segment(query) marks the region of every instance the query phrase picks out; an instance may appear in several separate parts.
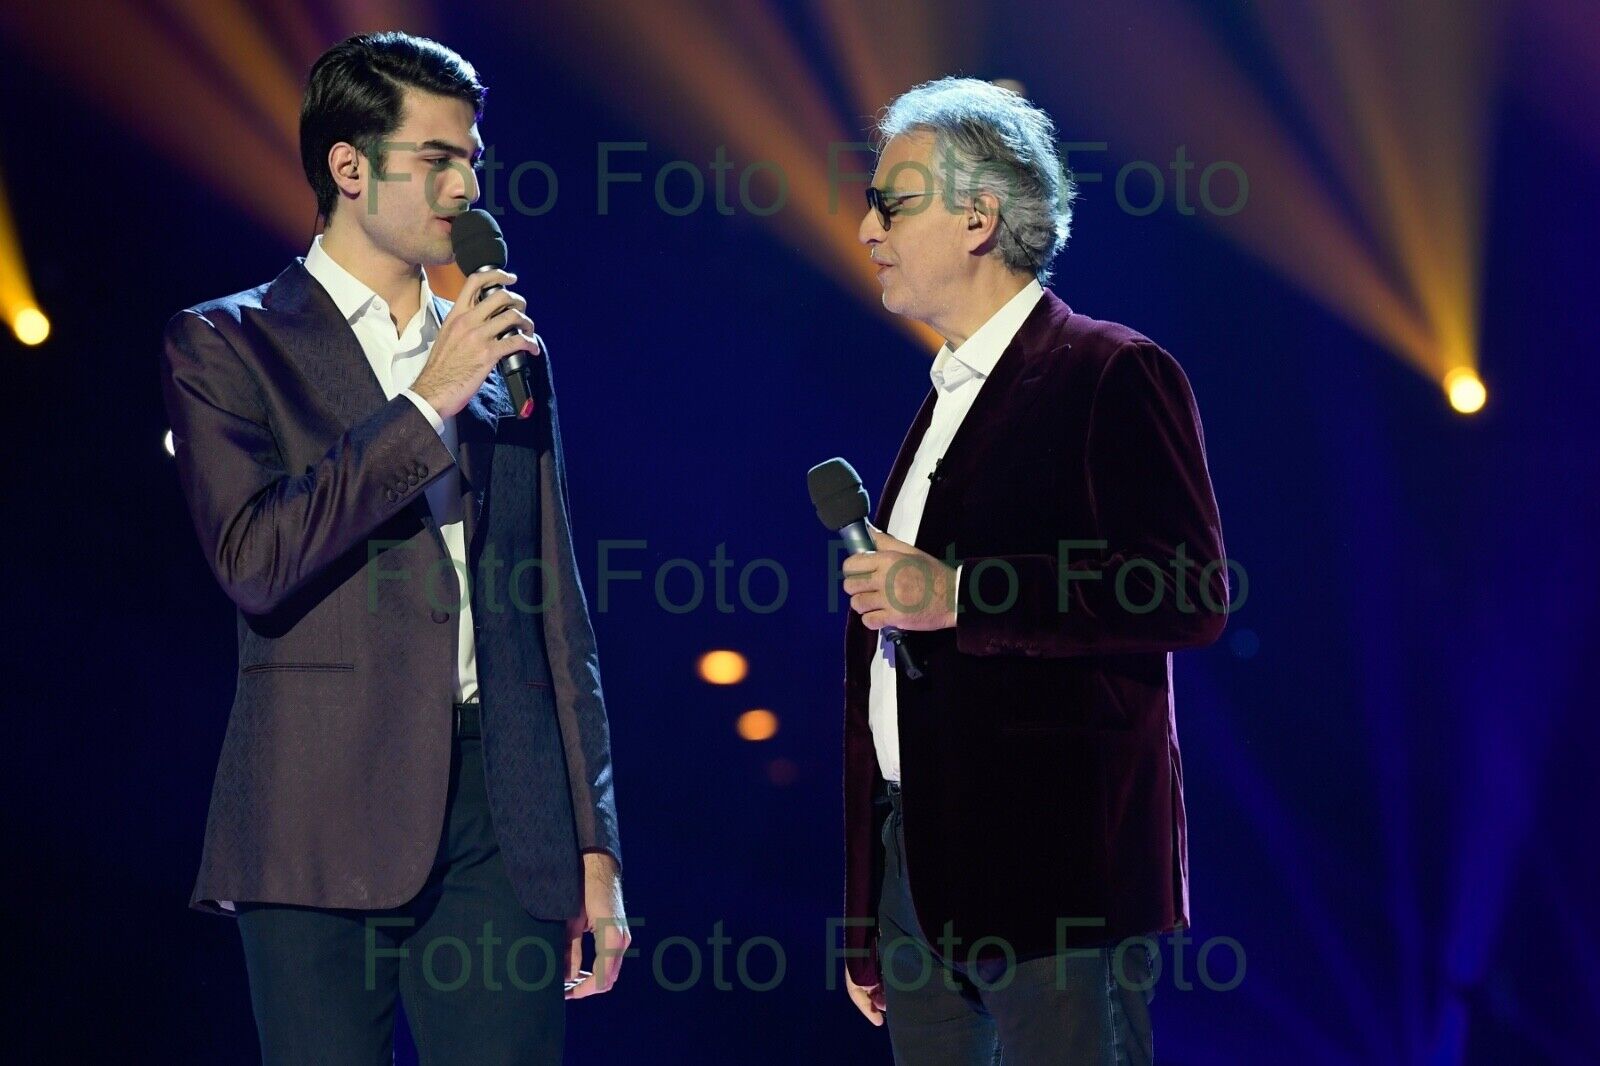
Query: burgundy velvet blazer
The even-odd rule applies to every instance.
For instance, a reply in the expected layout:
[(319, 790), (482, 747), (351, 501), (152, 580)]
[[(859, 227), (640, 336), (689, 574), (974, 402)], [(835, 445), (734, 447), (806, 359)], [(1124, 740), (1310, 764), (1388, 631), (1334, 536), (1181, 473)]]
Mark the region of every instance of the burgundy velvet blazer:
[[(897, 678), (907, 872), (921, 926), (931, 941), (953, 933), (961, 961), (980, 937), (1000, 937), (1022, 958), (1188, 924), (1187, 862), (1181, 764), (1173, 710), (1170, 652), (1215, 641), (1225, 625), (1227, 592), (1222, 538), (1196, 405), (1184, 373), (1167, 352), (1127, 327), (1080, 316), (1047, 290), (993, 370), (953, 440), (928, 496), (916, 546), (932, 554), (964, 563), (955, 629), (906, 635), (925, 678)], [(852, 611), (846, 633), (844, 784), (847, 965), (858, 984), (878, 982), (875, 930), (882, 866), (883, 786), (868, 723), (869, 669), (877, 638)], [(904, 441), (878, 505), (877, 523), (884, 527), (934, 409), (930, 392)]]

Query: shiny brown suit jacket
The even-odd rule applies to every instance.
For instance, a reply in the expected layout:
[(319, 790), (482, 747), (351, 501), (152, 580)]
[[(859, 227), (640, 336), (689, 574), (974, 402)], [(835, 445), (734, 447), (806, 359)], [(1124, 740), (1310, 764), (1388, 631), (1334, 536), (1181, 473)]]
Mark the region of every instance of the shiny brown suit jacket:
[[(998, 937), (1020, 958), (1162, 930), (1189, 922), (1182, 769), (1173, 712), (1171, 651), (1213, 642), (1225, 626), (1226, 586), (1222, 538), (1196, 406), (1184, 373), (1165, 351), (1127, 327), (1082, 316), (1047, 290), (994, 368), (954, 438), (930, 489), (917, 539), (919, 549), (963, 565), (955, 629), (906, 635), (925, 678), (897, 677), (906, 868), (920, 924), (931, 941), (949, 935), (962, 962), (980, 937)], [(864, 986), (878, 982), (875, 929), (882, 863), (883, 786), (868, 723), (869, 670), (877, 639), (852, 612), (846, 634), (844, 793), (846, 840), (845, 944), (851, 976)], [(902, 446), (878, 505), (878, 525), (885, 525), (933, 412), (935, 397), (930, 391)], [(994, 940), (980, 954), (998, 954)]]
[[(455, 461), (423, 415), (403, 395), (387, 401), (354, 334), (327, 293), (296, 260), (271, 283), (180, 312), (167, 326), (161, 378), (182, 486), (206, 561), (237, 609), (238, 675), (213, 789), (193, 906), (216, 911), (218, 901), (262, 901), (336, 908), (380, 909), (401, 905), (422, 887), (439, 844), (449, 777), (460, 583), (423, 492)], [(608, 730), (593, 635), (574, 557), (550, 360), (534, 360), (537, 413), (520, 421), (494, 375), (456, 418), (482, 715), (485, 769), (494, 828), (518, 899), (534, 915), (558, 920), (580, 913), (585, 850), (605, 851), (620, 860)]]

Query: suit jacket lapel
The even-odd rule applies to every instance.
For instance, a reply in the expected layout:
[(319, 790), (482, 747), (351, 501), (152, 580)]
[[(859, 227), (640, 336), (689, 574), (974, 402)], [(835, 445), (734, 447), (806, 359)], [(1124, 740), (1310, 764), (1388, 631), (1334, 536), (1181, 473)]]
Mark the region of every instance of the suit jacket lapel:
[(474, 545), (492, 472), (494, 450), (500, 419), (512, 416), (509, 400), (492, 373), (456, 419), (458, 456), (457, 463), (462, 482), (466, 544)]
[(889, 516), (903, 487), (906, 476), (930, 424), (937, 397), (937, 390), (930, 389), (909, 430), (903, 441), (882, 493), (875, 513), (874, 524), (880, 529), (886, 529)]
[[(492, 472), (493, 454), (500, 420), (513, 415), (509, 399), (495, 372), (491, 373), (455, 419), (457, 446), (457, 465), (461, 480), (465, 540), (470, 552), (479, 527)], [(434, 294), (433, 298), (439, 322), (444, 323), (454, 304)]]
[(1038, 396), (1037, 385), (1045, 376), (1043, 363), (1067, 349), (1061, 338), (1063, 325), (1071, 309), (1047, 289), (995, 364), (945, 452), (940, 467), (941, 475), (930, 488), (918, 533), (918, 546), (935, 554), (942, 554), (947, 546), (951, 507), (958, 507), (963, 488), (979, 476), (986, 456), (991, 455), (996, 439), (1016, 425)]
[[(296, 259), (270, 285), (254, 322), (290, 367), (297, 371), (333, 417), (339, 432), (347, 431), (388, 402), (359, 341), (327, 291), (306, 270), (303, 259)], [(488, 483), (496, 420), (496, 385), (492, 375), (456, 418), (457, 463), (461, 473), (467, 544), (471, 544)], [(422, 503), (421, 515), (444, 549), (430, 510)], [(434, 305), (442, 323), (451, 306), (435, 296)]]
[(285, 360), (308, 382), (312, 394), (323, 403), (338, 423), (342, 433), (369, 416), (386, 402), (386, 397), (352, 330), (330, 297), (297, 259), (273, 281), (263, 301), (263, 310), (253, 316), (259, 328)]

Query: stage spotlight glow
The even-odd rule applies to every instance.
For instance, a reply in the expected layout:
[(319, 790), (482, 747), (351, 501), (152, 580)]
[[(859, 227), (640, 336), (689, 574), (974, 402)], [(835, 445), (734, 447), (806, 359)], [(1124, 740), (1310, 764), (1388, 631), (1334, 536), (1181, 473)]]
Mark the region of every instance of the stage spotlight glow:
[(304, 74), (325, 47), (350, 34), (393, 26), (431, 37), (432, 5), (405, 0), (334, 0), (330, 3), (250, 4), (232, 0), (164, 0), (155, 4), (95, 3), (85, 18), (66, 18), (42, 4), (8, 4), (0, 23), (8, 47), (101, 105), (117, 127), (142, 137), (230, 197), (294, 247), (304, 249), (314, 202), (301, 173), (297, 119)]
[[(1250, 5), (1246, 19), (1258, 22), (1251, 47), (1268, 48), (1284, 84), (1269, 84), (1251, 74), (1257, 63), (1234, 54), (1195, 5), (1176, 0), (1150, 0), (1136, 5), (1077, 5), (1072, 20), (1041, 23), (1042, 47), (1093, 40), (1097, 47), (1078, 50), (1045, 95), (1077, 100), (1073, 122), (1106, 126), (1105, 142), (1127, 165), (1173, 157), (1171, 188), (1183, 189), (1175, 146), (1184, 146), (1185, 160), (1228, 162), (1247, 178), (1236, 201), (1217, 191), (1186, 211), (1243, 247), (1349, 324), (1438, 383), (1452, 366), (1476, 364), (1489, 139), (1495, 126), (1493, 99), (1501, 40), (1492, 3), (1389, 3), (1384, 0)], [(1112, 161), (1083, 150), (1062, 161), (1094, 168)], [(1121, 71), (1160, 68), (1159, 79), (1124, 79)]]
[(736, 722), (736, 730), (742, 739), (753, 742), (761, 742), (772, 738), (778, 730), (778, 719), (774, 713), (765, 709), (752, 709), (741, 714)]
[(1443, 385), (1452, 407), (1458, 412), (1464, 414), (1474, 414), (1483, 408), (1487, 397), (1486, 387), (1475, 371), (1466, 367), (1458, 367), (1445, 374)]
[[(852, 0), (814, 0), (834, 59), (856, 101), (854, 111), (844, 118), (826, 81), (779, 5), (767, 3), (710, 4), (700, 0), (617, 0), (613, 3), (525, 5), (541, 36), (572, 42), (566, 53), (585, 58), (575, 69), (624, 109), (639, 115), (681, 152), (708, 153), (711, 145), (725, 147), (733, 160), (760, 161), (782, 180), (783, 210), (760, 211), (782, 240), (816, 263), (931, 352), (941, 341), (930, 327), (881, 311), (881, 290), (856, 233), (865, 208), (860, 196), (875, 162), (863, 128), (867, 118), (905, 88), (963, 64), (943, 54), (927, 33), (945, 39), (944, 20), (922, 6), (898, 0), (868, 9)], [(884, 48), (882, 26), (894, 26), (894, 48)], [(747, 182), (740, 175), (741, 206)]]
[(172, 430), (168, 429), (164, 434), (163, 443), (164, 449), (169, 456), (175, 457), (175, 445), (174, 436)]
[(748, 673), (748, 663), (744, 656), (735, 651), (720, 649), (705, 653), (698, 661), (698, 675), (708, 683), (718, 685), (732, 685), (743, 681)]
[(779, 787), (786, 787), (794, 783), (798, 775), (798, 765), (788, 758), (778, 757), (767, 764), (767, 776), (772, 784)]
[(38, 307), (25, 307), (14, 315), (11, 325), (14, 333), (21, 343), (32, 346), (42, 343), (50, 334), (50, 322)]

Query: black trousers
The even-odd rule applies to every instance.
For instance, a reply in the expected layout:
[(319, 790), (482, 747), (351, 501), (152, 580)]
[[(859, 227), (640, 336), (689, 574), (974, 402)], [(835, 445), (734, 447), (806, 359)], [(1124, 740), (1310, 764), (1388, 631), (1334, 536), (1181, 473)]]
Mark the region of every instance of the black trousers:
[(240, 903), (238, 919), (264, 1064), (391, 1066), (396, 1000), (402, 1001), (423, 1064), (553, 1064), (561, 1062), (564, 1034), (565, 924), (531, 917), (516, 901), (489, 818), (480, 736), (469, 712), (455, 739), (444, 829), (433, 868), (419, 895), (397, 909), (365, 911)]
[(1063, 955), (1023, 959), (1008, 968), (1004, 960), (976, 962), (942, 957), (923, 932), (913, 907), (906, 861), (899, 785), (889, 785), (892, 808), (884, 826), (885, 866), (879, 913), (880, 954), (888, 1028), (895, 1061), (903, 1066), (1148, 1066), (1154, 1061), (1149, 1004), (1152, 988), (1150, 960), (1143, 947), (1072, 950)]

